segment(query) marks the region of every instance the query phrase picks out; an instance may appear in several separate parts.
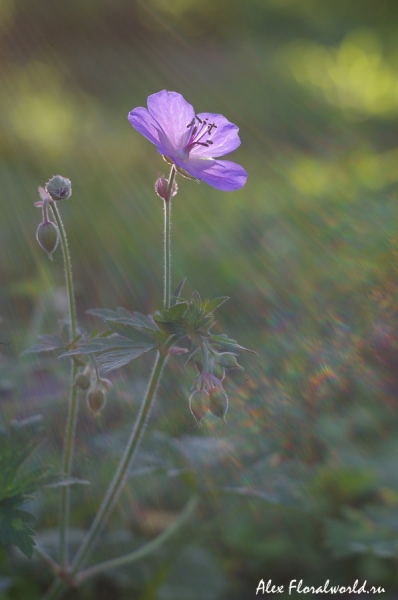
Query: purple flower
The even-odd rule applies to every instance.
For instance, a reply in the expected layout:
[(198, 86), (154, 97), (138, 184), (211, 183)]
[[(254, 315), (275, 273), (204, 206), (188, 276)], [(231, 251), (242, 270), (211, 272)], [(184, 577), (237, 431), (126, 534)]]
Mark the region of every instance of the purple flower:
[(247, 172), (239, 165), (229, 161), (216, 159), (234, 150), (240, 145), (237, 126), (231, 123), (223, 116), (218, 114), (202, 113), (195, 115), (193, 107), (178, 93), (164, 90), (148, 97), (148, 108), (138, 107), (129, 113), (128, 119), (132, 126), (154, 144), (167, 161), (172, 162), (177, 166), (177, 170), (181, 169), (195, 178), (201, 180), (222, 191), (231, 191), (239, 189), (245, 185), (247, 178)]

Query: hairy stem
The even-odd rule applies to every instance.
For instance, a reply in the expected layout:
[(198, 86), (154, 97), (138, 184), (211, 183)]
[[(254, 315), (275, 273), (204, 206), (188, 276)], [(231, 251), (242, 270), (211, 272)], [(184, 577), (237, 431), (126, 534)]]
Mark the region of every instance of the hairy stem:
[(201, 350), (203, 362), (203, 373), (208, 373), (209, 371), (209, 353), (207, 343), (203, 337), (199, 335), (199, 342)]
[[(66, 477), (71, 476), (73, 457), (74, 441), (77, 417), (78, 405), (78, 399), (77, 390), (74, 385), (74, 381), (78, 371), (78, 367), (72, 358), (70, 397), (68, 405), (68, 411), (64, 441), (64, 449), (62, 465), (62, 470)], [(76, 312), (74, 298), (71, 263), (66, 233), (58, 208), (55, 202), (51, 202), (50, 205), (59, 230), (63, 255), (65, 269), (66, 283), (69, 305), (71, 332), (71, 342), (76, 338), (77, 332)], [(62, 567), (66, 567), (69, 561), (68, 554), (68, 533), (70, 506), (70, 486), (62, 486), (60, 493), (60, 542), (59, 559)]]
[(117, 568), (132, 563), (145, 557), (157, 549), (176, 533), (189, 518), (192, 514), (197, 505), (197, 497), (193, 496), (187, 504), (179, 516), (171, 525), (155, 538), (137, 550), (123, 556), (100, 563), (77, 574), (76, 581), (79, 584), (94, 576), (107, 570)]
[[(168, 357), (166, 352), (162, 353), (158, 352), (153, 369), (148, 385), (147, 391), (125, 450), (116, 472), (97, 514), (86, 537), (72, 563), (72, 572), (76, 573), (78, 568), (86, 559), (95, 538), (107, 521), (115, 504), (119, 497), (128, 476), (128, 472), (132, 464), (141, 441), (147, 420), (152, 406), (163, 369)], [(170, 340), (169, 347), (174, 341)]]
[(168, 199), (164, 201), (164, 309), (167, 310), (170, 308), (171, 291), (171, 204), (172, 190), (176, 174), (176, 172), (174, 164), (171, 168), (168, 182), (167, 197)]

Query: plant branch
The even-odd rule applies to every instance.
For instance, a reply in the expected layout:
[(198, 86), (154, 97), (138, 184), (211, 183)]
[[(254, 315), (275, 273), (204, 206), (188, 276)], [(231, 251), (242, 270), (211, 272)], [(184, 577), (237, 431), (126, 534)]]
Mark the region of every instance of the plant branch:
[(120, 567), (134, 562), (145, 557), (156, 550), (175, 534), (190, 517), (196, 508), (198, 501), (197, 497), (193, 496), (187, 504), (177, 519), (165, 530), (155, 538), (137, 550), (117, 558), (105, 561), (78, 573), (75, 580), (79, 584), (96, 575), (107, 570)]
[(164, 309), (167, 310), (170, 308), (171, 291), (171, 213), (172, 191), (176, 173), (175, 165), (172, 165), (169, 176), (167, 192), (167, 200), (164, 201)]
[[(72, 358), (70, 398), (68, 405), (68, 413), (64, 441), (64, 449), (62, 465), (63, 473), (67, 476), (71, 476), (73, 457), (74, 441), (77, 417), (78, 405), (78, 398), (77, 389), (74, 385), (74, 381), (78, 371), (77, 365)], [(52, 201), (50, 205), (60, 233), (61, 243), (65, 269), (66, 283), (69, 305), (71, 332), (71, 342), (77, 337), (77, 327), (71, 263), (66, 233), (57, 205)], [(70, 506), (70, 488), (67, 486), (61, 488), (60, 515), (60, 544), (59, 557), (61, 566), (65, 568), (69, 564), (68, 551), (68, 533)]]

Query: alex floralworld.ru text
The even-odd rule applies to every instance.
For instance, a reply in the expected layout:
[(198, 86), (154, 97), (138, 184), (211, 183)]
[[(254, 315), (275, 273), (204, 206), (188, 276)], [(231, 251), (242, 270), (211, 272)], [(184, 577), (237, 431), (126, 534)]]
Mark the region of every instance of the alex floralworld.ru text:
[[(305, 586), (302, 580), (291, 580), (288, 588), (289, 596), (293, 592), (307, 594), (324, 594), (328, 593), (333, 594), (361, 594), (365, 593), (378, 594), (385, 592), (384, 588), (371, 586), (369, 590), (367, 587), (367, 581), (365, 580), (362, 585), (356, 580), (352, 586), (347, 586), (339, 585), (331, 586), (329, 579), (322, 586)], [(272, 583), (272, 580), (268, 580), (267, 584), (263, 579), (259, 583), (256, 590), (256, 594), (276, 594), (285, 592), (285, 586), (283, 585), (278, 586)]]

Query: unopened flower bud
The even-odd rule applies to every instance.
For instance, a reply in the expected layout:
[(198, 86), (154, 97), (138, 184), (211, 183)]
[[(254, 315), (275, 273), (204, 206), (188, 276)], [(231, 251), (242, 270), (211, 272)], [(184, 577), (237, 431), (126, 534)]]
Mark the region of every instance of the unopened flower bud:
[(209, 392), (209, 409), (213, 415), (222, 419), (226, 423), (225, 415), (226, 415), (228, 408), (228, 398), (226, 392), (218, 388), (212, 388)]
[(189, 399), (189, 405), (191, 412), (195, 419), (198, 427), (201, 427), (201, 422), (204, 417), (208, 411), (209, 399), (209, 395), (204, 391), (199, 390), (192, 393)]
[(223, 352), (225, 353), (220, 353), (218, 359), (222, 366), (226, 368), (237, 368), (244, 369), (238, 363), (235, 354), (230, 352)]
[(59, 233), (58, 229), (55, 224), (50, 221), (43, 221), (38, 227), (36, 233), (36, 237), (38, 242), (45, 252), (46, 251), (51, 261), (52, 259), (52, 254), (56, 249), (58, 245), (59, 241)]
[(155, 183), (155, 191), (158, 196), (163, 199), (167, 202), (174, 196), (177, 194), (178, 187), (176, 182), (174, 179), (170, 192), (168, 192), (169, 182), (163, 175), (159, 174), (158, 178)]
[(49, 180), (46, 185), (46, 190), (53, 200), (56, 201), (70, 198), (72, 191), (71, 182), (70, 180), (59, 175), (55, 175)]
[(86, 401), (89, 408), (94, 414), (96, 417), (100, 414), (105, 406), (106, 402), (106, 393), (99, 387), (97, 386), (90, 390), (89, 390), (86, 396)]
[(101, 378), (99, 381), (100, 385), (103, 387), (106, 392), (109, 392), (110, 390), (113, 386), (112, 382), (108, 379), (104, 378)]
[(90, 386), (91, 382), (91, 378), (87, 374), (83, 373), (79, 373), (75, 378), (74, 383), (75, 386), (82, 390), (87, 390)]

